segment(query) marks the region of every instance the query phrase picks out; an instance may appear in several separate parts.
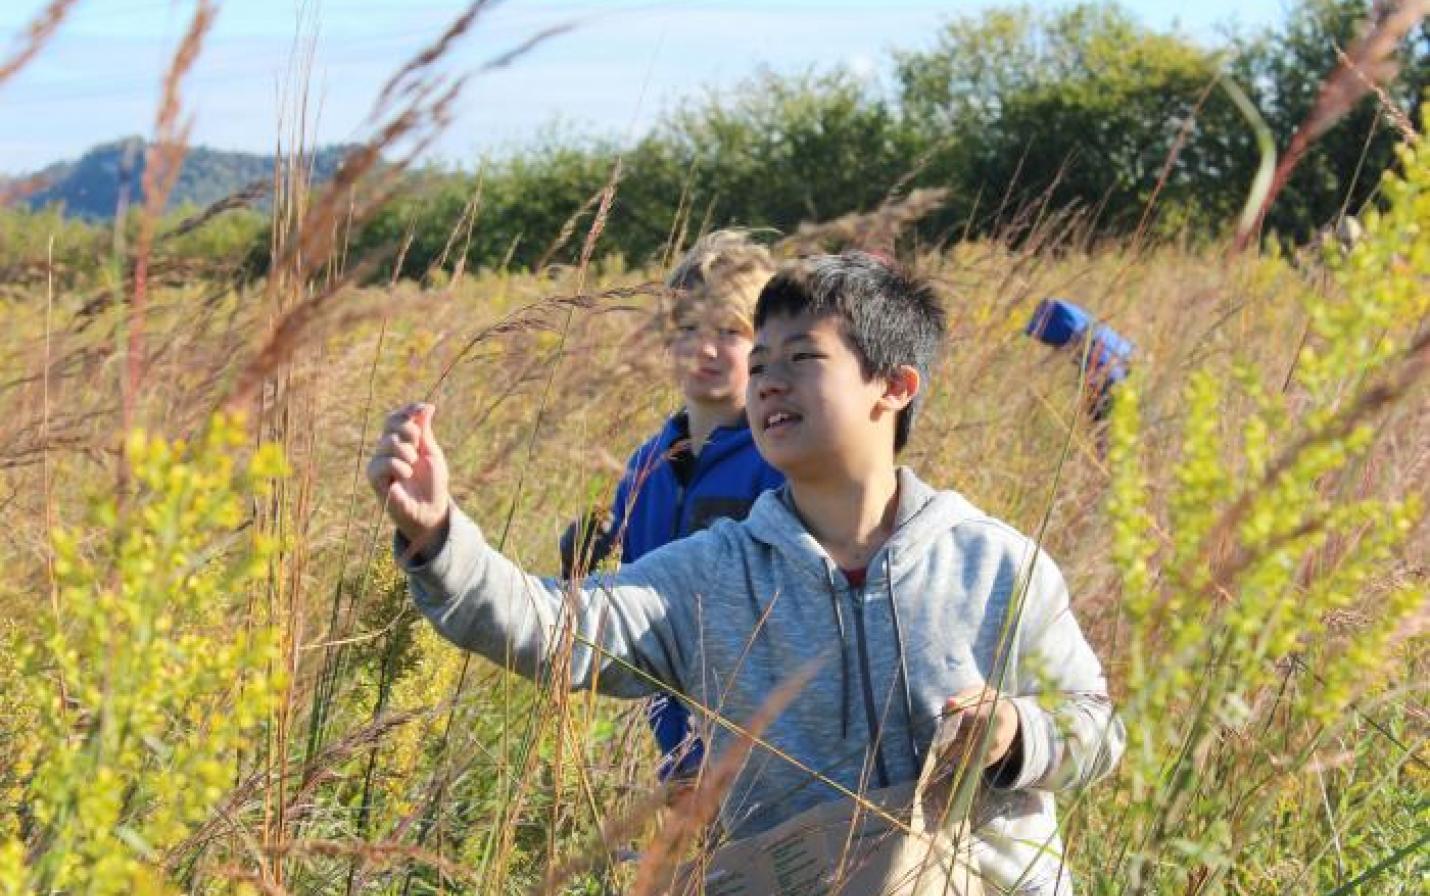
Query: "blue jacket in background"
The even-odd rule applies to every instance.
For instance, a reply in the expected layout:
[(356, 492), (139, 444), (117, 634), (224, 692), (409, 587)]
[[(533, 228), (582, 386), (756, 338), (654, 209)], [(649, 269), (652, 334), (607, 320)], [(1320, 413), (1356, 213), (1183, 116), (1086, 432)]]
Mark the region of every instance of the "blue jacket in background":
[(689, 422), (683, 411), (669, 418), (659, 433), (633, 452), (616, 492), (611, 513), (623, 563), (629, 563), (673, 540), (701, 531), (720, 518), (743, 520), (761, 493), (784, 483), (784, 477), (758, 454), (749, 425), (715, 428), (699, 455), (689, 454)]
[[(743, 520), (761, 493), (784, 484), (784, 477), (758, 454), (748, 423), (715, 429), (698, 455), (691, 454), (688, 418), (683, 410), (667, 420), (662, 430), (632, 453), (616, 492), (605, 537), (596, 534), (588, 568), (595, 565), (617, 546), (621, 548), (621, 563), (630, 563), (668, 543), (705, 529), (719, 519)], [(703, 760), (704, 747), (694, 731), (689, 709), (671, 695), (659, 694), (647, 704), (648, 719), (663, 757), (659, 769), (660, 779), (694, 776)], [(571, 529), (563, 539), (563, 572), (569, 576), (577, 535)]]
[(1042, 299), (1025, 327), (1025, 334), (1053, 347), (1074, 349), (1077, 353), (1090, 397), (1089, 408), (1094, 419), (1103, 420), (1110, 412), (1113, 388), (1126, 379), (1135, 349), (1134, 344), (1108, 325), (1100, 322), (1087, 310), (1069, 300), (1057, 298)]

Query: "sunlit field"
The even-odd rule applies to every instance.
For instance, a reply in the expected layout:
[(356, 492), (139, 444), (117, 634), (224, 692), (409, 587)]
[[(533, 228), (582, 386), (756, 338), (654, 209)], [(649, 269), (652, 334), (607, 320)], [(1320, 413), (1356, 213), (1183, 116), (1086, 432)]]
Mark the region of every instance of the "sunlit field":
[[(672, 195), (664, 251), (643, 260), (600, 251), (626, 183), (616, 176), (538, 243), (551, 247), (543, 266), (468, 266), (459, 248), (416, 276), (390, 276), (408, 249), (402, 235), (361, 255), (349, 250), (355, 224), (410, 188), (397, 153), (443, 126), (449, 88), (418, 61), (398, 74), (365, 144), (330, 183), (308, 182), (301, 126), (291, 125), (275, 181), (263, 265), (194, 246), (223, 215), (180, 221), (151, 201), (116, 230), (80, 231), (40, 212), (7, 221), (0, 250), (0, 502), (6, 526), (0, 562), (0, 893), (628, 893), (674, 825), (656, 787), (655, 752), (639, 705), (517, 678), (440, 640), (414, 610), (391, 558), (391, 531), (361, 472), (386, 412), (411, 400), (433, 402), (457, 500), (507, 554), (536, 572), (558, 570), (557, 536), (584, 509), (609, 502), (627, 455), (680, 405), (665, 350), (666, 264), (715, 222)], [(1408, 131), (1354, 242), (1235, 248), (1235, 221), (1222, 233), (1099, 234), (1086, 219), (1031, 200), (1005, 213), (1006, 227), (931, 243), (913, 227), (940, 197), (898, 190), (857, 217), (756, 235), (780, 257), (861, 246), (873, 235), (937, 288), (949, 311), (950, 337), (903, 462), (1040, 540), (1065, 573), (1078, 619), (1105, 666), (1130, 744), (1113, 777), (1058, 802), (1079, 893), (1422, 894), (1430, 874), (1425, 483), (1430, 480), (1430, 151)], [(1053, 295), (1084, 301), (1136, 344), (1132, 378), (1118, 390), (1110, 422), (1085, 414), (1077, 352), (1054, 352), (1023, 334), (1037, 301)], [(175, 91), (159, 114), (146, 177), (160, 191), (182, 156), (182, 99)], [(455, 248), (483, 225), (477, 197), (443, 221)], [(169, 86), (184, 83), (182, 51)]]

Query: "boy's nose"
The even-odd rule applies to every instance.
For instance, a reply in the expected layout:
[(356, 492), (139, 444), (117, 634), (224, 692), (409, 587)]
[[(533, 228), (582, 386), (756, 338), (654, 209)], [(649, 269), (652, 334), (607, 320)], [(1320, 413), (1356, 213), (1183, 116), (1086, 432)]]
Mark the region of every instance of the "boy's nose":
[(751, 384), (758, 398), (765, 399), (769, 397), (786, 393), (788, 389), (788, 384), (782, 377), (774, 376), (767, 370), (757, 381), (752, 379)]

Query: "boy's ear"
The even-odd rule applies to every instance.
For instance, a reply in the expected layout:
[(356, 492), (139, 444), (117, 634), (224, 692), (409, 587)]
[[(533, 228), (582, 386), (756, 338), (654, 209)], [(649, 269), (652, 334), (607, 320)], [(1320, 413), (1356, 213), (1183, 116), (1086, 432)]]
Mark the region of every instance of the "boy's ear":
[(880, 405), (890, 411), (898, 412), (908, 407), (922, 388), (922, 379), (917, 369), (910, 365), (900, 365), (894, 372), (885, 377), (885, 388), (880, 400)]

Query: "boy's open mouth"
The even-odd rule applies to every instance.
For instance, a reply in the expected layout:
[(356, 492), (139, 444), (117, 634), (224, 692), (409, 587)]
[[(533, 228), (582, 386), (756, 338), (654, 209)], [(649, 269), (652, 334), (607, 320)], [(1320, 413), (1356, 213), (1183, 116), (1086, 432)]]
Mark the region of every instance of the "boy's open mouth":
[(767, 432), (773, 432), (790, 426), (802, 419), (799, 415), (788, 411), (779, 410), (770, 412), (763, 418), (763, 429)]

